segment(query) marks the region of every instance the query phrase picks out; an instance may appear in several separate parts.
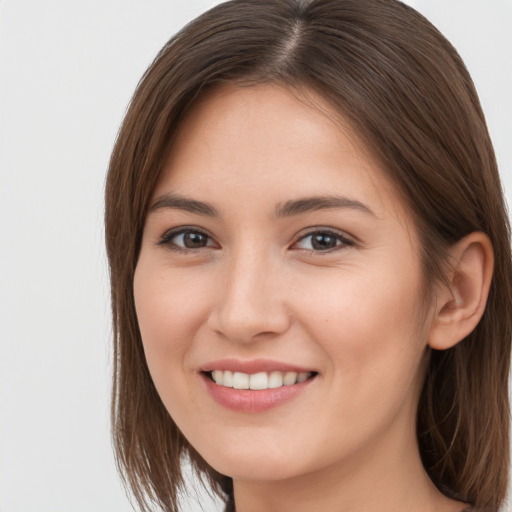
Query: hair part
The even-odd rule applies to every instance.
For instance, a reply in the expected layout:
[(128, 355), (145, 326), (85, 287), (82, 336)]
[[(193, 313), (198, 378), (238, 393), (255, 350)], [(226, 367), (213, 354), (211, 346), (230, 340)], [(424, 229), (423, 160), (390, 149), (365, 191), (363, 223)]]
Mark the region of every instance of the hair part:
[(509, 441), (508, 377), (512, 331), (512, 275), (509, 228), (495, 157), (478, 97), (470, 77), (456, 50), (428, 21), (411, 8), (395, 0), (234, 0), (218, 5), (189, 24), (166, 44), (140, 81), (121, 128), (112, 154), (106, 185), (106, 242), (110, 268), (114, 336), (113, 437), (118, 466), (142, 511), (154, 503), (168, 511), (178, 511), (178, 492), (184, 487), (180, 463), (182, 455), (189, 455), (194, 468), (220, 497), (232, 496), (232, 479), (215, 472), (187, 442), (164, 407), (153, 384), (145, 360), (133, 299), (133, 279), (150, 199), (181, 122), (193, 104), (205, 91), (222, 83), (276, 83), (297, 91), (313, 90), (326, 100), (380, 163), (410, 209), (421, 239), (421, 258), (428, 290), (443, 280), (448, 247), (469, 233), (480, 230), (491, 238), (495, 255), (495, 270), (486, 309), (479, 325), (465, 340), (448, 350), (431, 352), (418, 410), (417, 433), (424, 466), (437, 487), (448, 496), (471, 504), (477, 512), (497, 511), (504, 498), (508, 481)]

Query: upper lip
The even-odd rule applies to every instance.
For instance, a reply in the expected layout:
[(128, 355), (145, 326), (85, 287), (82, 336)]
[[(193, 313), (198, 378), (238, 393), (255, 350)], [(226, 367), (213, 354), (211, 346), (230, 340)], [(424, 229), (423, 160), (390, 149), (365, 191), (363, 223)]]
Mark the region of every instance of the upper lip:
[(304, 372), (313, 372), (312, 368), (306, 368), (296, 365), (275, 360), (267, 359), (242, 360), (231, 358), (226, 358), (207, 363), (200, 367), (200, 371), (207, 372), (218, 370), (237, 372), (252, 374), (262, 372), (270, 372), (274, 371), (287, 372), (295, 372), (299, 373)]

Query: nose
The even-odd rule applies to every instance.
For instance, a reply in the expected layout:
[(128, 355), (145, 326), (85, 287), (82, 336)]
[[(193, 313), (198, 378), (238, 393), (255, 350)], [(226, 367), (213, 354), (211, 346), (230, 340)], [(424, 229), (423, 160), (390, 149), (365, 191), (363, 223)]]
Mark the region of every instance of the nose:
[(219, 292), (215, 299), (215, 303), (208, 320), (208, 327), (227, 339), (241, 343), (248, 343), (261, 339), (272, 338), (287, 331), (291, 323), (290, 313), (285, 300), (285, 290), (282, 271), (269, 255), (259, 251), (250, 253), (241, 254), (225, 264), (219, 276)]

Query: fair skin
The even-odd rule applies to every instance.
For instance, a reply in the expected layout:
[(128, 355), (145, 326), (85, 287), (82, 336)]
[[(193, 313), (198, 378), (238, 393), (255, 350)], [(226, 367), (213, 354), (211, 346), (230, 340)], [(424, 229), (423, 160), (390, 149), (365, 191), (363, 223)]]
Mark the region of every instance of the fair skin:
[[(420, 460), (415, 431), (415, 415), (429, 343), (448, 349), (474, 327), (485, 304), (485, 287), (493, 264), (486, 238), (474, 233), (454, 248), (453, 289), (440, 288), (435, 305), (425, 308), (418, 239), (407, 209), (377, 163), (354, 142), (356, 138), (319, 111), (279, 86), (222, 87), (199, 101), (185, 119), (152, 199), (134, 280), (136, 310), (148, 366), (162, 401), (185, 437), (214, 469), (233, 478), (237, 512), (301, 512), (323, 510), (346, 512), (459, 512), (464, 506), (441, 495), (427, 476)], [(306, 381), (286, 388), (299, 390), (285, 399), (274, 390), (238, 390), (213, 382), (207, 372), (227, 370), (230, 364), (240, 365), (248, 375), (282, 369), (284, 364), (304, 370)], [(310, 96), (326, 110), (330, 108), (310, 91)], [(293, 206), (289, 202), (311, 198)]]

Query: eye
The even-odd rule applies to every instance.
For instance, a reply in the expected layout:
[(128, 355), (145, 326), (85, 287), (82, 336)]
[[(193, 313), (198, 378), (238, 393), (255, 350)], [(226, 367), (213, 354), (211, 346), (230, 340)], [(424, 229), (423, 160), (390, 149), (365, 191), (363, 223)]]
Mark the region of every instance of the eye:
[(340, 248), (354, 245), (353, 242), (338, 232), (322, 229), (324, 230), (317, 230), (309, 233), (302, 237), (293, 245), (292, 249), (301, 249), (319, 252), (328, 252)]
[(179, 251), (186, 252), (207, 247), (215, 247), (216, 245), (209, 235), (197, 229), (188, 228), (184, 228), (177, 231), (175, 230), (166, 233), (158, 243), (160, 245), (167, 245), (170, 249)]

